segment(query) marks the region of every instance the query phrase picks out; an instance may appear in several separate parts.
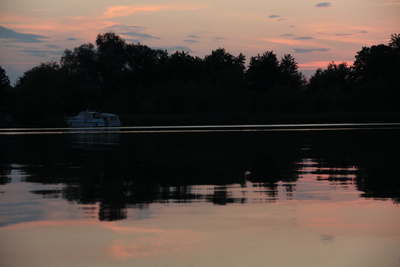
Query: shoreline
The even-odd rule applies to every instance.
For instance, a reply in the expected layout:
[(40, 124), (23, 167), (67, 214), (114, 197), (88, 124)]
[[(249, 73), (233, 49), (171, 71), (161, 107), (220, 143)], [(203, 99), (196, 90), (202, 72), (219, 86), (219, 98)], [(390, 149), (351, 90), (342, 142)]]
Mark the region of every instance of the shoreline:
[[(123, 127), (142, 127), (155, 126), (159, 127), (170, 126), (199, 126), (206, 125), (210, 126), (239, 125), (279, 125), (302, 124), (327, 124), (350, 123), (400, 123), (400, 112), (338, 112), (336, 113), (277, 113), (215, 114), (211, 113), (205, 114), (152, 114), (146, 115), (140, 114), (136, 115), (126, 114), (118, 114), (121, 120)], [(11, 128), (63, 128), (67, 126), (63, 119), (58, 117), (50, 117), (41, 120), (34, 124), (26, 125), (19, 124), (13, 121), (9, 121), (0, 123), (0, 129)]]

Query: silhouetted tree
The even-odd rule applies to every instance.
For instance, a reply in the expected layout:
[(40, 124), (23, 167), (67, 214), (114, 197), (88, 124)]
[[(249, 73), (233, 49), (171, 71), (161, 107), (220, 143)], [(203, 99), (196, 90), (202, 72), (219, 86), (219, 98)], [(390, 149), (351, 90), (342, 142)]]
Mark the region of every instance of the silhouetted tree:
[(25, 72), (23, 76), (19, 78), (15, 87), (16, 95), (18, 101), (16, 101), (15, 112), (16, 117), (20, 122), (28, 124), (34, 122), (40, 124), (47, 120), (57, 120), (59, 125), (63, 123), (63, 119), (65, 107), (65, 103), (67, 88), (67, 77), (65, 72), (61, 70), (59, 65), (55, 62), (46, 62)]
[(328, 111), (333, 112), (346, 111), (356, 107), (350, 103), (353, 96), (351, 93), (354, 89), (351, 80), (351, 76), (352, 72), (350, 67), (345, 62), (338, 64), (330, 62), (325, 70), (319, 69), (316, 72), (311, 78), (308, 85), (308, 89), (312, 94), (312, 101), (313, 99), (312, 107), (314, 111), (320, 112), (324, 112)]
[(308, 86), (313, 92), (322, 91), (332, 90), (344, 91), (349, 90), (350, 86), (351, 70), (345, 62), (338, 64), (332, 62), (328, 64), (327, 69), (323, 70), (322, 69), (318, 69), (315, 74), (311, 78)]
[(168, 61), (168, 65), (166, 69), (167, 71), (167, 78), (187, 82), (191, 80), (196, 80), (198, 81), (203, 73), (201, 69), (202, 59), (189, 55), (189, 53), (184, 51), (177, 51), (170, 56)]
[(69, 50), (70, 49), (65, 50), (60, 62), (61, 69), (67, 73), (68, 77), (68, 93), (66, 97), (66, 114), (73, 114), (83, 109), (90, 108), (95, 109), (100, 108), (103, 97), (103, 92), (100, 84), (100, 70), (98, 62), (97, 51), (92, 43), (87, 43), (73, 49), (73, 51)]
[(63, 57), (62, 55), (60, 62), (61, 67), (65, 69), (70, 75), (74, 75), (73, 79), (81, 82), (92, 83), (98, 83), (98, 76), (99, 72), (98, 65), (97, 52), (92, 43), (88, 43), (80, 46), (76, 48), (72, 51), (68, 49), (64, 51)]
[(380, 111), (385, 111), (400, 110), (400, 108), (398, 104), (400, 100), (400, 53), (399, 51), (400, 35), (392, 34), (390, 42), (388, 45), (381, 44), (368, 47), (363, 47), (361, 51), (357, 52), (356, 59), (354, 63), (354, 67), (353, 78), (356, 85), (362, 92), (361, 98), (364, 106), (370, 109)]
[(10, 86), (10, 82), (9, 78), (6, 73), (6, 72), (2, 67), (1, 65), (0, 67), (0, 90), (8, 89)]
[(129, 86), (134, 88), (141, 87), (147, 88), (153, 84), (156, 81), (160, 79), (161, 71), (160, 72), (161, 65), (165, 65), (168, 55), (166, 51), (162, 50), (158, 50), (152, 49), (145, 45), (140, 44), (127, 44), (125, 49), (126, 61), (126, 65), (125, 67), (128, 73), (128, 78)]
[(356, 59), (354, 62), (354, 73), (355, 81), (361, 83), (367, 82), (372, 79), (386, 77), (391, 76), (394, 72), (398, 72), (400, 64), (398, 57), (394, 49), (389, 46), (381, 44), (382, 45), (374, 45), (370, 47), (363, 47), (361, 51), (357, 52)]
[(400, 34), (392, 34), (390, 39), (389, 46), (399, 54), (400, 52)]
[(105, 98), (108, 98), (118, 93), (122, 85), (121, 81), (123, 81), (126, 68), (126, 55), (125, 51), (126, 47), (126, 41), (116, 34), (111, 32), (106, 32), (108, 33), (98, 35), (96, 41), (99, 69), (100, 67), (100, 75), (101, 83), (103, 87), (103, 93)]
[(298, 64), (295, 60), (293, 56), (289, 54), (285, 54), (281, 59), (279, 67), (280, 69), (281, 75), (280, 80), (280, 84), (290, 89), (303, 89), (306, 83), (306, 79), (304, 75), (300, 72), (298, 70)]
[(5, 105), (10, 103), (5, 102), (8, 100), (5, 98), (9, 98), (10, 82), (9, 78), (7, 75), (5, 70), (0, 65), (0, 111), (5, 108)]
[(249, 66), (247, 70), (247, 80), (251, 87), (251, 88), (262, 91), (268, 90), (273, 88), (276, 84), (280, 76), (280, 69), (278, 60), (276, 54), (273, 53), (273, 51), (268, 51), (263, 54), (255, 56), (256, 57), (251, 57)]
[(227, 90), (242, 84), (245, 66), (245, 56), (241, 53), (236, 57), (229, 53), (223, 48), (218, 49), (213, 51), (210, 55), (206, 55), (204, 59), (205, 72), (208, 78), (204, 77), (213, 84), (217, 84), (219, 88), (217, 89), (224, 89), (225, 86)]

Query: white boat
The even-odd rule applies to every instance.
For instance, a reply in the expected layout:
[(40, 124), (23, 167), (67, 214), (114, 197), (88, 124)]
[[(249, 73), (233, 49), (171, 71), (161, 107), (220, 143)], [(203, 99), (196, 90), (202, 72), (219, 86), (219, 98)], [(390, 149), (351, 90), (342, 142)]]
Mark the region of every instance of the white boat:
[(83, 111), (82, 111), (76, 116), (68, 117), (66, 121), (69, 126), (72, 127), (120, 127), (121, 123), (118, 116), (114, 114), (109, 113), (105, 113), (93, 111), (89, 110)]

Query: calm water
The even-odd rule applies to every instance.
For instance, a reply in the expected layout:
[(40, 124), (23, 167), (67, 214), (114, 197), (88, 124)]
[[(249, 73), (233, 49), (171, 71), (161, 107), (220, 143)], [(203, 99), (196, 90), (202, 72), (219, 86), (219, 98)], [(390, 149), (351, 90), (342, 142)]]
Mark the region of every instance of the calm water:
[(394, 125), (318, 125), (211, 127), (193, 127), (155, 128), (128, 127), (116, 130), (16, 129), (0, 130), (0, 266), (400, 266), (400, 178), (399, 171), (400, 127)]

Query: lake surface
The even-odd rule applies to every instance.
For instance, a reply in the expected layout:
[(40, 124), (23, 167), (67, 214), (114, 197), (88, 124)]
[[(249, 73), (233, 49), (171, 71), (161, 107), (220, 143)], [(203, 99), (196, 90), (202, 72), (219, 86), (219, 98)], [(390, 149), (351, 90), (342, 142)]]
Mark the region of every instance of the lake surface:
[(400, 179), (399, 170), (400, 128), (398, 124), (340, 124), (336, 125), (310, 125), (166, 127), (125, 127), (117, 129), (0, 129), (0, 257), (2, 266), (350, 266), (400, 266)]

